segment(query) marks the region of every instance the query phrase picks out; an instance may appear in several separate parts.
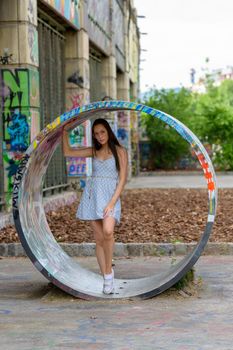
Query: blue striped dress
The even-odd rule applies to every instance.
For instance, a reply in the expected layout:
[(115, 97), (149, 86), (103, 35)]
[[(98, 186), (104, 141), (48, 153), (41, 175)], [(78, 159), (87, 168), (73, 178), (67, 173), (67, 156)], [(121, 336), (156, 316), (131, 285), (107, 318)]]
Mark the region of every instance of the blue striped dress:
[[(119, 181), (119, 177), (115, 162), (114, 155), (104, 160), (94, 157), (92, 161), (93, 163), (93, 169), (92, 176), (87, 178), (86, 185), (83, 192), (77, 211), (76, 217), (82, 220), (94, 220), (103, 219), (103, 213), (104, 209), (110, 201), (116, 189), (117, 185)], [(121, 203), (119, 198), (116, 203), (113, 211), (110, 215), (116, 219), (116, 223), (119, 224), (120, 222), (121, 210)]]

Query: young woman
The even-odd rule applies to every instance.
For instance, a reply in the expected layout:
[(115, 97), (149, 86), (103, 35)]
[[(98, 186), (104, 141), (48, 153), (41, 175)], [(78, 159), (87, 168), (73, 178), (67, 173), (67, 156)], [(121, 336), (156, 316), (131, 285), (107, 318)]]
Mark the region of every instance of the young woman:
[(104, 278), (103, 291), (106, 295), (114, 292), (114, 272), (112, 268), (112, 261), (114, 241), (114, 230), (115, 224), (120, 222), (121, 209), (120, 196), (124, 188), (127, 179), (128, 167), (128, 157), (126, 149), (120, 145), (109, 124), (105, 119), (100, 118), (95, 120), (92, 126), (92, 147), (85, 147), (73, 149), (69, 146), (68, 137), (68, 132), (64, 128), (63, 137), (63, 145), (64, 155), (68, 157), (93, 157), (93, 169), (92, 176), (87, 180), (77, 212), (77, 218), (84, 220), (89, 220), (94, 233), (94, 237), (96, 242), (96, 255), (99, 266)]

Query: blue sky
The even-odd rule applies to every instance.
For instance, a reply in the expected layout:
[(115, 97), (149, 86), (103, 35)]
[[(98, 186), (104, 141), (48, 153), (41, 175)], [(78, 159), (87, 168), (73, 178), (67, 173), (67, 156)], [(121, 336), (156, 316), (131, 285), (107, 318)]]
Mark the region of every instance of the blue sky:
[(223, 68), (229, 66), (233, 66), (233, 50), (232, 46), (233, 30), (233, 0), (134, 0), (134, 4), (137, 9), (139, 15), (145, 15), (146, 19), (138, 18), (138, 24), (141, 32), (147, 32), (148, 35), (141, 35), (141, 48), (149, 51), (141, 53), (141, 59), (147, 60), (140, 64), (141, 91), (145, 91), (154, 85), (158, 88), (170, 88), (190, 85), (190, 69), (195, 68), (197, 76), (201, 74), (203, 69), (207, 66), (205, 59), (209, 58), (208, 68), (211, 69)]

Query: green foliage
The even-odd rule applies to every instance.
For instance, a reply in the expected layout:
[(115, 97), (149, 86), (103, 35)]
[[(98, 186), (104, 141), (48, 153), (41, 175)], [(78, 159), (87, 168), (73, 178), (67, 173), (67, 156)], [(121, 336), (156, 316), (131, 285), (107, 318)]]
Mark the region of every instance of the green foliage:
[(203, 140), (207, 140), (212, 146), (213, 154), (212, 159), (216, 167), (223, 170), (229, 170), (233, 169), (233, 81), (228, 80), (225, 81), (218, 87), (209, 86), (206, 94), (200, 95), (196, 105), (195, 116), (196, 114), (196, 124), (193, 125), (194, 132)]
[[(152, 118), (146, 115), (142, 115), (142, 123), (144, 126), (148, 137), (151, 142), (151, 162), (154, 168), (160, 168), (165, 169), (174, 168), (178, 161), (184, 156), (189, 154), (189, 144), (179, 136), (176, 131), (161, 121), (155, 118)], [(189, 121), (192, 107), (192, 93), (188, 90), (183, 88), (177, 92), (174, 90), (155, 90), (150, 92), (146, 97), (145, 104), (149, 106), (167, 113), (178, 119), (187, 125), (190, 125)]]
[[(212, 82), (208, 81), (206, 86), (207, 90), (204, 94), (193, 93), (187, 89), (183, 88), (178, 91), (174, 90), (153, 90), (149, 92), (145, 98), (144, 104), (167, 113), (173, 116), (182, 122), (192, 130), (200, 139), (204, 143), (210, 144), (212, 148), (212, 159), (214, 164), (218, 169), (229, 170), (233, 169), (233, 80), (226, 80), (218, 87), (214, 86)], [(142, 123), (144, 126), (148, 137), (151, 143), (151, 163), (154, 168), (161, 168), (165, 169), (174, 168), (180, 159), (185, 157), (190, 156), (189, 148), (189, 144), (185, 141), (171, 128), (161, 121), (142, 114)]]
[(181, 290), (188, 286), (190, 283), (194, 281), (195, 277), (195, 272), (194, 268), (192, 268), (174, 285), (174, 288), (178, 290)]

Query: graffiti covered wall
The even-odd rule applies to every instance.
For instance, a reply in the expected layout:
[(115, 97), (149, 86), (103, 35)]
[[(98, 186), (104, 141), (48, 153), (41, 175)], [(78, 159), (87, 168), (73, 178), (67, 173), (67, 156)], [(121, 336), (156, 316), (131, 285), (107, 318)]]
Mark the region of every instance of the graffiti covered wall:
[(129, 64), (129, 75), (132, 83), (134, 83), (138, 82), (138, 78), (139, 60), (139, 40), (137, 31), (137, 27), (133, 20), (130, 18), (128, 18), (128, 29), (127, 27), (128, 33), (128, 44), (129, 58), (128, 56)]
[[(0, 96), (2, 108), (3, 141), (3, 157), (5, 180), (5, 191), (7, 194), (7, 203), (9, 206), (13, 184), (13, 178), (20, 160), (23, 154), (29, 146), (31, 139), (31, 125), (38, 124), (39, 118), (39, 113), (38, 109), (39, 105), (39, 82), (38, 71), (35, 69), (15, 68), (17, 69), (0, 69)], [(38, 129), (33, 131), (35, 135), (38, 131)]]
[(125, 52), (124, 33), (124, 29), (125, 31), (124, 24), (124, 14), (122, 6), (116, 1), (113, 1), (113, 24), (112, 22), (114, 36), (115, 52), (117, 65), (124, 71), (125, 69)]
[(138, 123), (138, 112), (131, 111), (130, 114), (130, 122), (131, 142), (131, 161), (132, 171), (132, 175), (138, 175), (139, 163), (138, 165), (139, 157), (139, 152), (138, 148), (139, 142)]
[(110, 49), (111, 31), (110, 11), (109, 4), (109, 0), (89, 0), (87, 5), (88, 17), (88, 21), (87, 26), (88, 34), (90, 38), (95, 44), (97, 46), (103, 50), (107, 55)]
[(119, 111), (118, 114), (118, 126), (117, 137), (122, 146), (123, 146), (127, 149), (129, 149), (129, 142), (130, 138), (129, 131), (129, 112), (125, 111)]
[(78, 28), (80, 27), (79, 22), (79, 13), (78, 9), (79, 5), (79, 0), (72, 1), (70, 0), (43, 0), (44, 2), (48, 4), (52, 7), (70, 22)]
[[(72, 157), (67, 157), (66, 159), (67, 171), (67, 175), (70, 177), (88, 176), (91, 175), (92, 167), (91, 160), (90, 158)], [(83, 123), (71, 131), (69, 135), (69, 140), (70, 146), (75, 148), (78, 147), (91, 146), (91, 122), (87, 120)], [(75, 89), (71, 89), (67, 94), (66, 107), (67, 105), (69, 110), (76, 108), (89, 102), (89, 95), (84, 92), (80, 93)]]
[(38, 42), (38, 32), (36, 27), (30, 24), (28, 26), (28, 34), (27, 32), (28, 38), (28, 46), (30, 59), (30, 63), (34, 65), (38, 66), (39, 62)]
[(81, 176), (81, 175), (85, 176), (86, 172), (86, 162), (85, 158), (68, 157), (67, 162), (68, 176), (72, 177)]

